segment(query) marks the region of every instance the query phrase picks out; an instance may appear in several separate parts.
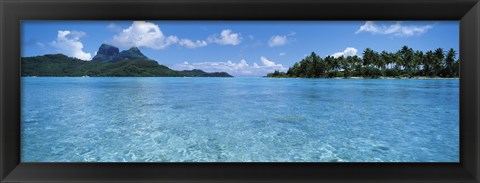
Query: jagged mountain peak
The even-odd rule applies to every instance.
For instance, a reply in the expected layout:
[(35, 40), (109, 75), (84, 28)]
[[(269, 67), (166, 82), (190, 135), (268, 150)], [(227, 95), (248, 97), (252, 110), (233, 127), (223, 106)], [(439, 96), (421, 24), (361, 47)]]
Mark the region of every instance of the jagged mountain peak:
[(98, 52), (97, 50), (97, 55), (101, 54), (104, 55), (109, 56), (113, 56), (119, 53), (119, 49), (116, 47), (106, 44), (102, 44), (99, 48)]
[(138, 47), (131, 47), (131, 48), (126, 51), (137, 52), (141, 52)]
[(119, 52), (119, 48), (118, 48), (114, 46), (103, 43), (100, 47), (92, 61), (115, 62), (123, 60), (151, 60), (142, 53), (138, 47), (131, 47), (130, 49)]

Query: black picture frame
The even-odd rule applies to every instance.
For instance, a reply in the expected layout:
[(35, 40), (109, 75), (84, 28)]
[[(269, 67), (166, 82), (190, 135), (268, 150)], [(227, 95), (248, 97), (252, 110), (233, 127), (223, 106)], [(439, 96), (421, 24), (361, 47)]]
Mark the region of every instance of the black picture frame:
[[(479, 134), (480, 104), (480, 6), (479, 0), (253, 0), (115, 0), (0, 0), (0, 38), (1, 42), (0, 75), (0, 182), (473, 182), (480, 182)], [(460, 79), (460, 163), (20, 163), (20, 24), (21, 20), (460, 20), (460, 56), (461, 60)]]

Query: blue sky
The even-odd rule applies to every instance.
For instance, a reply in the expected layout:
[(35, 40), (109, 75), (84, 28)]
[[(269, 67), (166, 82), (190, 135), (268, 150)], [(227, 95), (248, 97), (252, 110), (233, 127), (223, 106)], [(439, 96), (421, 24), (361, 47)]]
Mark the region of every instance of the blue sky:
[(22, 26), (22, 56), (32, 56), (56, 53), (60, 53), (85, 60), (93, 58), (99, 46), (103, 43), (109, 44), (119, 47), (121, 51), (136, 45), (147, 56), (175, 70), (200, 69), (211, 72), (216, 71), (224, 71), (236, 76), (262, 76), (274, 70), (286, 70), (294, 63), (299, 61), (313, 51), (323, 57), (330, 55), (336, 56), (343, 55), (361, 55), (365, 48), (371, 48), (377, 51), (395, 51), (406, 45), (416, 50), (424, 51), (439, 48), (459, 50), (459, 26), (458, 21), (357, 21), (23, 21)]

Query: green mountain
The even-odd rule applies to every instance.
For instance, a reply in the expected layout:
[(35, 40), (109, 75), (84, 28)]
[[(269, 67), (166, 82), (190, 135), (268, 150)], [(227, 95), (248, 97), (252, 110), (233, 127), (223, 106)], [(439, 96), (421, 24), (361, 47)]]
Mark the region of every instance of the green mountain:
[(208, 73), (201, 70), (193, 70), (175, 71), (163, 65), (158, 64), (157, 62), (143, 55), (138, 48), (133, 47), (131, 49), (119, 52), (118, 48), (109, 45), (103, 44), (92, 61), (85, 61), (67, 56), (62, 54), (49, 54), (41, 56), (27, 57), (21, 57), (22, 76), (68, 76), (77, 77), (81, 76), (104, 77), (189, 77), (234, 77), (225, 72), (220, 72)]
[(111, 61), (115, 59), (114, 57), (116, 57), (119, 53), (119, 49), (116, 47), (110, 45), (104, 44), (102, 44), (96, 54), (91, 61)]
[(104, 44), (102, 44), (96, 54), (92, 61), (97, 62), (116, 62), (126, 60), (152, 60), (141, 53), (141, 52), (137, 47), (133, 47), (127, 50), (126, 50), (119, 52), (119, 48), (110, 45)]

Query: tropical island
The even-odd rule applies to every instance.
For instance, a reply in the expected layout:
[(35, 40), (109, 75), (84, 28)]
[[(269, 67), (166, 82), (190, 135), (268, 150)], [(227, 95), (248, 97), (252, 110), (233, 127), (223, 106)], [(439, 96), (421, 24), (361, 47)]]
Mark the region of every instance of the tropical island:
[(349, 78), (355, 77), (370, 78), (379, 78), (383, 77), (398, 78), (459, 78), (459, 59), (455, 59), (457, 52), (452, 48), (446, 52), (441, 48), (424, 52), (407, 47), (409, 46), (404, 46), (396, 52), (391, 52), (383, 51), (379, 53), (369, 48), (365, 49), (362, 57), (356, 56), (343, 56), (335, 57), (330, 55), (322, 58), (314, 52), (307, 56), (299, 62), (297, 62), (285, 72), (276, 71), (268, 74), (266, 77), (281, 78)]
[(120, 52), (119, 48), (106, 44), (102, 44), (94, 58), (90, 61), (86, 61), (60, 54), (49, 54), (41, 56), (23, 57), (21, 59), (22, 68), (21, 73), (22, 76), (53, 76), (58, 77), (62, 76), (77, 77), (87, 76), (96, 77), (234, 77), (226, 72), (215, 72), (209, 73), (198, 69), (178, 71), (170, 69), (166, 66), (159, 64), (158, 62), (147, 57), (136, 47), (131, 48)]

